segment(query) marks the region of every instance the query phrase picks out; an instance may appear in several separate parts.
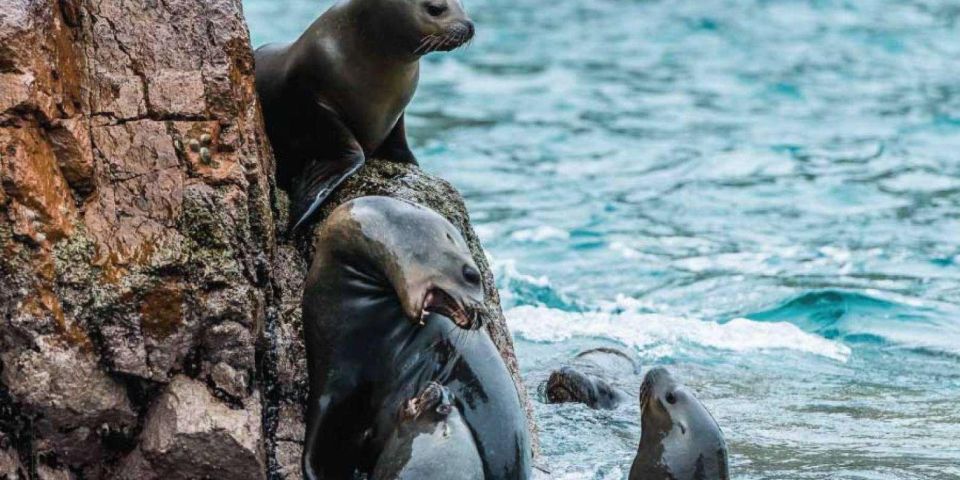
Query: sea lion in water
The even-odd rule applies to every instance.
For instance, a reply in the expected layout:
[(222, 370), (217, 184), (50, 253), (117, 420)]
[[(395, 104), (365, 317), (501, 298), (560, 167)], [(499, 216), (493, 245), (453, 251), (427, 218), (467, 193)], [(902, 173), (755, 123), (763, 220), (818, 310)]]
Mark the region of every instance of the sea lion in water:
[(651, 370), (645, 376), (640, 393), (641, 419), (641, 437), (637, 454), (630, 471), (629, 480), (729, 480), (727, 447), (721, 430), (713, 417), (693, 394), (687, 388), (675, 381), (666, 369), (659, 367)]
[(269, 44), (255, 51), (256, 87), (261, 103), (267, 132), (277, 160), (277, 183), (291, 195), (292, 219), (296, 221), (295, 229), (306, 222), (338, 185), (361, 167), (367, 158), (376, 157), (402, 163), (417, 163), (405, 140), (404, 111), (415, 92), (419, 77), (419, 59), (428, 52), (453, 50), (473, 38), (474, 28), (459, 0), (340, 0), (318, 18), (297, 41), (290, 44)]
[(480, 328), (478, 313), (483, 296), (480, 274), (460, 233), (445, 219), (431, 210), (387, 197), (363, 197), (339, 206), (322, 225), (313, 262), (304, 287), (303, 318), (310, 388), (303, 462), (306, 479), (340, 479), (371, 472), (397, 426), (396, 411), (433, 381), (451, 390), (459, 413), (472, 434), (487, 479), (526, 479), (530, 473), (531, 447), (524, 410), (514, 382), (486, 330)]
[(389, 439), (374, 468), (371, 480), (447, 480), (455, 472), (456, 478), (463, 480), (484, 480), (483, 467), (472, 435), (454, 403), (452, 394), (447, 388), (431, 381), (418, 397), (407, 402), (399, 416), (399, 424)]
[(594, 409), (615, 409), (628, 397), (624, 391), (615, 385), (626, 376), (633, 376), (639, 373), (636, 362), (628, 354), (616, 349), (601, 347), (579, 353), (570, 364), (552, 372), (547, 380), (541, 387), (545, 400), (550, 404), (572, 402), (583, 403)]

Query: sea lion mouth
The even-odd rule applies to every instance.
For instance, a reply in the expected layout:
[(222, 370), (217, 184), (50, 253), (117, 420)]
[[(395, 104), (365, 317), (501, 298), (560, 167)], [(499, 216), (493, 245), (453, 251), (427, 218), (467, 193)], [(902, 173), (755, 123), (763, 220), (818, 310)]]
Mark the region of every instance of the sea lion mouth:
[(458, 327), (468, 330), (478, 329), (482, 324), (482, 319), (479, 309), (474, 307), (469, 307), (456, 299), (440, 288), (435, 287), (428, 290), (423, 301), (423, 311), (421, 315), (420, 324), (424, 323), (425, 318), (428, 313), (434, 313), (449, 317)]
[(414, 52), (417, 55), (425, 55), (429, 53), (440, 51), (447, 52), (458, 48), (469, 42), (474, 38), (475, 30), (473, 24), (467, 21), (458, 22), (444, 32), (425, 36), (420, 42)]

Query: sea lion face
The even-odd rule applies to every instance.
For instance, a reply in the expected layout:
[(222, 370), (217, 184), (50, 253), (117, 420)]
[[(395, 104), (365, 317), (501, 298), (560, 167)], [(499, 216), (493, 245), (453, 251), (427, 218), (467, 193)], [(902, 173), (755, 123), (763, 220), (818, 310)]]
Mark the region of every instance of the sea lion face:
[(417, 56), (421, 56), (436, 51), (450, 51), (463, 45), (473, 38), (475, 32), (474, 25), (465, 12), (460, 0), (375, 0), (382, 3), (377, 7), (383, 10), (378, 16), (384, 20), (378, 27), (386, 30), (390, 38), (400, 42), (405, 50)]
[(726, 446), (721, 430), (712, 416), (693, 394), (685, 387), (676, 381), (666, 369), (658, 367), (649, 371), (645, 377), (640, 392), (642, 435), (636, 459), (629, 479), (724, 480), (729, 478)]
[(412, 322), (422, 324), (430, 312), (446, 316), (461, 328), (474, 329), (481, 327), (484, 295), (482, 277), (465, 241), (457, 229), (444, 218), (432, 210), (392, 198), (371, 196), (353, 200), (338, 207), (327, 220), (320, 241), (333, 249), (335, 257), (355, 271), (368, 271), (373, 278), (383, 278), (394, 290), (405, 314)]
[(428, 313), (436, 313), (447, 317), (460, 327), (466, 329), (475, 329), (482, 326), (482, 314), (483, 294), (482, 277), (465, 241), (455, 227), (437, 214), (421, 207), (415, 207), (416, 211), (409, 211), (409, 215), (396, 219), (406, 225), (396, 240), (408, 250), (400, 252), (388, 274), (395, 279), (394, 284), (405, 312), (410, 319), (422, 325)]
[(435, 382), (429, 382), (422, 392), (416, 397), (407, 401), (404, 405), (400, 415), (400, 421), (406, 421), (415, 420), (423, 416), (427, 416), (430, 420), (437, 421), (447, 418), (451, 414), (453, 407), (453, 394), (445, 387)]
[(583, 403), (593, 408), (613, 409), (620, 404), (620, 394), (605, 381), (592, 378), (571, 367), (564, 367), (551, 373), (545, 387), (545, 395), (549, 404), (570, 402)]

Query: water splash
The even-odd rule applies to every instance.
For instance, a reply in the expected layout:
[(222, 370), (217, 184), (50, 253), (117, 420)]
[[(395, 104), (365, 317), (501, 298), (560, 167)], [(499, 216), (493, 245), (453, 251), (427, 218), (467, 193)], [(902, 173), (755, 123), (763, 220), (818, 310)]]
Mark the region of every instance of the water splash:
[(613, 313), (607, 312), (568, 312), (547, 307), (520, 306), (505, 311), (512, 332), (525, 340), (539, 342), (562, 342), (575, 337), (583, 337), (613, 340), (633, 349), (649, 361), (675, 356), (688, 349), (715, 349), (741, 353), (789, 350), (823, 356), (842, 362), (847, 360), (851, 352), (848, 346), (805, 332), (789, 322), (762, 322), (739, 318), (723, 323), (658, 314), (630, 312)]

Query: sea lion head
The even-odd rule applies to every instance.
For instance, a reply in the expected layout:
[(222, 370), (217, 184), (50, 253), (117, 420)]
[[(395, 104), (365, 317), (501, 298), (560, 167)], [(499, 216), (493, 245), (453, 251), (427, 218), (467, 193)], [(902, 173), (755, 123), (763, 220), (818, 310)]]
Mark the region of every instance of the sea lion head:
[(426, 416), (430, 419), (435, 421), (447, 418), (451, 413), (454, 407), (453, 395), (448, 388), (436, 382), (431, 381), (418, 396), (407, 401), (403, 406), (399, 416), (401, 421), (406, 421), (415, 420), (421, 417)]
[(438, 51), (450, 51), (463, 45), (473, 38), (475, 31), (474, 25), (459, 0), (350, 0), (365, 4), (363, 19), (379, 37), (378, 41), (399, 48), (404, 52), (419, 56)]
[(632, 468), (630, 478), (673, 478), (679, 480), (710, 479), (725, 480), (729, 478), (727, 463), (727, 449), (721, 430), (713, 417), (691, 391), (675, 380), (666, 368), (658, 367), (650, 370), (646, 375), (640, 389), (641, 427), (641, 438), (637, 457)]
[(593, 408), (613, 409), (620, 404), (620, 393), (613, 387), (603, 380), (591, 377), (572, 367), (567, 366), (552, 372), (544, 386), (544, 394), (548, 403), (566, 403), (570, 402), (583, 403)]
[(422, 323), (430, 312), (446, 316), (463, 329), (475, 329), (481, 327), (484, 296), (482, 276), (462, 235), (451, 223), (434, 211), (411, 203), (387, 197), (371, 196), (349, 201), (335, 209), (324, 223), (318, 242), (318, 249), (328, 249), (328, 255), (358, 277), (369, 280), (373, 287), (390, 286), (406, 315), (413, 323)]

